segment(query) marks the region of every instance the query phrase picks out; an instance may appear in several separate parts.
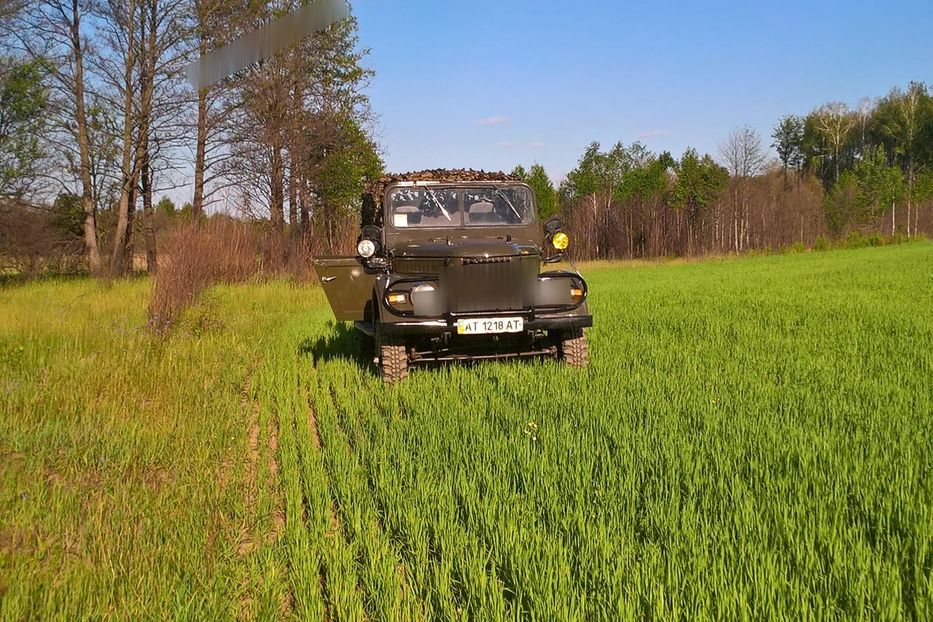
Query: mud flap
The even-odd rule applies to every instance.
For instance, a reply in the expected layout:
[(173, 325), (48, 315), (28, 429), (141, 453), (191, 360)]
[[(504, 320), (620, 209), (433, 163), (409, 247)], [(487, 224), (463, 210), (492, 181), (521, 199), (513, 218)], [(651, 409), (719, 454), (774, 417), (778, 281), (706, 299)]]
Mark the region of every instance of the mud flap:
[(337, 320), (346, 321), (363, 321), (366, 307), (372, 298), (372, 291), (377, 274), (368, 272), (360, 257), (319, 257), (314, 260), (314, 267), (319, 279)]

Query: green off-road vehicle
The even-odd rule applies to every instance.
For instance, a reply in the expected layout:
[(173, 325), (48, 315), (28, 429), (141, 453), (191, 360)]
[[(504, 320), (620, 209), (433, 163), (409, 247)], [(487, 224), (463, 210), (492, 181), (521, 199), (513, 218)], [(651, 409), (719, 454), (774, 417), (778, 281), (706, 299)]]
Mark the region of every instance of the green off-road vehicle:
[(386, 177), (369, 186), (363, 197), (363, 217), (356, 257), (317, 257), (315, 268), (337, 319), (352, 322), (374, 344), (374, 359), (387, 383), (403, 380), (412, 363), (544, 355), (555, 356), (572, 366), (585, 367), (589, 358), (584, 328), (593, 324), (586, 305), (587, 284), (577, 271), (547, 269), (562, 261), (569, 239), (556, 218), (543, 223), (538, 220), (532, 188), (507, 174), (470, 171), (429, 171)]

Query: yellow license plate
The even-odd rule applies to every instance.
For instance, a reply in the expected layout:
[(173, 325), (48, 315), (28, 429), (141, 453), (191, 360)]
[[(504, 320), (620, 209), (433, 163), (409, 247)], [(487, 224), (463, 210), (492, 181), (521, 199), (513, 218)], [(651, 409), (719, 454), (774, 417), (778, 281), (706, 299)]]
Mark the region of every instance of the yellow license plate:
[(456, 322), (457, 333), (461, 335), (487, 334), (508, 333), (515, 333), (523, 331), (523, 318), (519, 317), (492, 317), (490, 318), (462, 319)]

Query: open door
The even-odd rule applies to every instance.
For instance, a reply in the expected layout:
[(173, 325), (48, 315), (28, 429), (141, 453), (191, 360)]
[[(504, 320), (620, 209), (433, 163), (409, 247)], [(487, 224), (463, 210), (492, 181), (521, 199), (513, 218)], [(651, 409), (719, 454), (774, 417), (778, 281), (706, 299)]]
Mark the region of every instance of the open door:
[(374, 283), (377, 275), (368, 273), (360, 257), (320, 257), (314, 259), (315, 270), (337, 320), (346, 321), (363, 321), (366, 304), (371, 300)]

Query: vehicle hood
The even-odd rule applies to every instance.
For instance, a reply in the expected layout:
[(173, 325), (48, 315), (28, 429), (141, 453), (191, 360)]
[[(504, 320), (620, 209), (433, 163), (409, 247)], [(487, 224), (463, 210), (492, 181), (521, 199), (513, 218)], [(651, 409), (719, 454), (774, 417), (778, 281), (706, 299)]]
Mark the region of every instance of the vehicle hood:
[(515, 256), (526, 255), (539, 255), (540, 251), (536, 246), (522, 243), (512, 242), (499, 238), (469, 239), (452, 239), (446, 240), (419, 242), (397, 245), (392, 250), (393, 255), (397, 257), (470, 257)]

